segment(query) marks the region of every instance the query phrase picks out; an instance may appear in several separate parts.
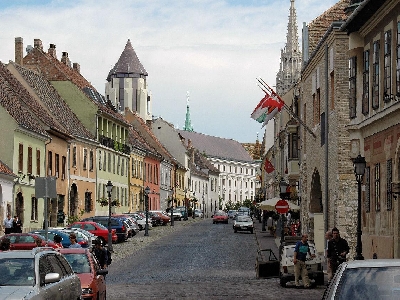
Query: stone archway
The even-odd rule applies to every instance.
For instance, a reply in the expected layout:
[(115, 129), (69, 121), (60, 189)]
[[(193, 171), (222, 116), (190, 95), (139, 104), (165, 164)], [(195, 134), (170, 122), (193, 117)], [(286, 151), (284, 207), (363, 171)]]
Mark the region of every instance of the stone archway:
[(323, 211), (322, 196), (321, 184), (320, 175), (317, 169), (315, 169), (313, 175), (312, 174), (311, 189), (310, 198), (309, 209), (310, 213), (322, 213)]

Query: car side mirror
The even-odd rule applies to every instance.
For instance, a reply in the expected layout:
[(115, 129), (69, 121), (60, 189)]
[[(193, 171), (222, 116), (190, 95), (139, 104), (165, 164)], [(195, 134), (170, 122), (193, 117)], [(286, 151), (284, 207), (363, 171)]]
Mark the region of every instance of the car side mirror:
[(47, 275), (46, 273), (44, 280), (44, 284), (53, 283), (60, 281), (60, 274), (58, 273), (48, 273)]
[(97, 271), (96, 274), (97, 275), (103, 275), (103, 276), (108, 274), (108, 270), (106, 269), (101, 269)]

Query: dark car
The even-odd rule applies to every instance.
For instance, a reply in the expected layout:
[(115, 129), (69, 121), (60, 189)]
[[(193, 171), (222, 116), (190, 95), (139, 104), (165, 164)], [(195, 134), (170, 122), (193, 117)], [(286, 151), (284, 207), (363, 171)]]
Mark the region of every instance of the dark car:
[[(116, 233), (118, 237), (118, 242), (123, 242), (127, 240), (128, 238), (128, 226), (124, 221), (122, 218), (116, 217), (111, 217), (111, 228), (116, 230)], [(80, 221), (93, 221), (98, 223), (108, 228), (108, 216), (95, 216), (93, 217), (86, 218), (82, 220)]]

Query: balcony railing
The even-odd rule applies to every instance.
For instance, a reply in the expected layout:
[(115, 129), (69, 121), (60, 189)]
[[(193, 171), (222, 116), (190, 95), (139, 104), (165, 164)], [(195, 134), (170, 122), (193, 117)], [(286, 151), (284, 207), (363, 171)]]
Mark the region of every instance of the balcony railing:
[(115, 150), (126, 154), (130, 154), (130, 147), (127, 145), (123, 144), (108, 137), (101, 135), (99, 137), (99, 141), (102, 145)]

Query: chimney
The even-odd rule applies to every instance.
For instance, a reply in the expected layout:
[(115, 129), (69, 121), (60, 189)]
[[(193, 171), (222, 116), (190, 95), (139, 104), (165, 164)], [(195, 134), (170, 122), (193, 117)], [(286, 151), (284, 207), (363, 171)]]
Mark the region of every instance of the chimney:
[(62, 52), (62, 55), (61, 62), (70, 67), (71, 67), (71, 63), (68, 57), (68, 52)]
[(48, 54), (53, 57), (56, 58), (57, 58), (56, 55), (56, 45), (54, 44), (50, 44), (50, 46), (48, 50)]
[(73, 68), (76, 72), (80, 73), (80, 64), (78, 63), (73, 63)]
[(23, 38), (21, 37), (16, 37), (15, 40), (15, 63), (21, 65), (23, 65)]
[(43, 45), (41, 40), (39, 39), (34, 39), (34, 48), (40, 48), (38, 49), (43, 50)]

